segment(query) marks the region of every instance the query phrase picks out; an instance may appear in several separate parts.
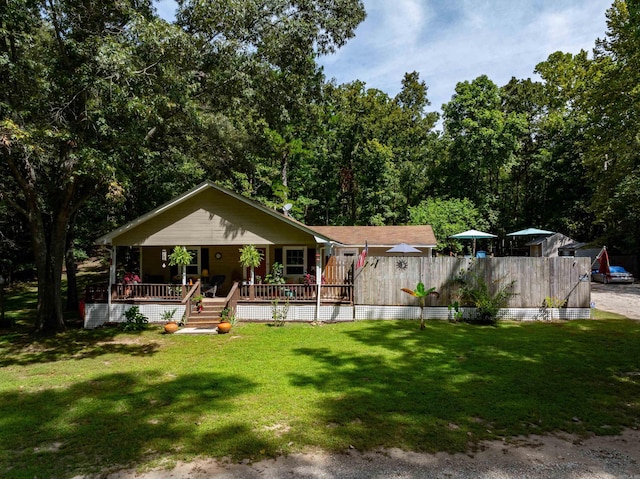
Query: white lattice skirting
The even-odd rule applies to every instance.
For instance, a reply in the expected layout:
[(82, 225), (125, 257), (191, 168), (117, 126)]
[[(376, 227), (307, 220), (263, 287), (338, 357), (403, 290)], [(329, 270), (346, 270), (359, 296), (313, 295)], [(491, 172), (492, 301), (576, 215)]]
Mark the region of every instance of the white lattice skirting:
[[(592, 311), (588, 308), (503, 308), (498, 315), (499, 319), (527, 321), (562, 319), (568, 320), (579, 319), (589, 319)], [(355, 320), (368, 319), (420, 319), (420, 308), (409, 306), (368, 306), (360, 305), (355, 307)], [(453, 311), (446, 307), (424, 307), (424, 317), (430, 319), (438, 319), (449, 320), (453, 319)], [(473, 316), (475, 308), (459, 308), (466, 319)]]
[[(109, 305), (104, 303), (88, 303), (85, 307), (85, 316), (84, 327), (89, 329), (97, 327), (107, 322), (125, 322), (124, 313), (134, 305), (129, 304), (115, 303), (111, 304), (111, 313), (109, 316)], [(142, 304), (144, 305), (138, 305), (141, 313), (146, 316), (150, 323), (162, 323), (166, 322), (162, 318), (162, 314), (166, 311), (176, 310), (173, 316), (175, 320), (181, 320), (187, 308), (183, 305)]]
[[(272, 321), (272, 307), (269, 305), (256, 305), (238, 304), (236, 310), (237, 319), (248, 321)], [(354, 319), (353, 306), (321, 306), (319, 317), (320, 321), (351, 321)], [(290, 305), (287, 314), (286, 321), (291, 321), (310, 322), (316, 319), (316, 305)], [(282, 305), (278, 307), (282, 310)]]
[[(416, 306), (367, 306), (363, 305), (349, 306), (320, 306), (319, 321), (387, 320), (398, 319), (416, 320), (420, 318), (420, 308)], [(506, 320), (535, 321), (560, 319), (567, 320), (591, 318), (591, 310), (586, 308), (507, 308), (500, 310), (499, 318)], [(85, 328), (95, 328), (107, 322), (125, 322), (124, 312), (133, 305), (127, 304), (112, 304), (110, 317), (108, 304), (90, 304), (85, 307)], [(272, 321), (272, 306), (266, 305), (237, 304), (236, 314), (240, 321)], [(185, 306), (148, 304), (139, 306), (141, 313), (147, 317), (150, 323), (163, 323), (161, 317), (163, 312), (175, 309), (174, 319), (181, 319), (185, 311)], [(316, 319), (316, 305), (289, 305), (286, 321), (294, 322), (310, 322)], [(453, 319), (453, 312), (446, 307), (425, 307), (424, 318), (447, 320)], [(471, 317), (474, 308), (460, 308), (465, 317)]]

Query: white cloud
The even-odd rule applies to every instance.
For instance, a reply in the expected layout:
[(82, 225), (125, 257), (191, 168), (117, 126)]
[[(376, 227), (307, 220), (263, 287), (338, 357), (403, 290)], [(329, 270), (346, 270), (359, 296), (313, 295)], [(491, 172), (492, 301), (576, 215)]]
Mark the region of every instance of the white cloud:
[[(364, 0), (368, 18), (357, 29), (356, 36), (335, 54), (321, 59), (327, 78), (335, 77), (339, 84), (361, 79), (370, 88), (378, 88), (394, 96), (399, 90), (405, 72), (417, 71), (427, 84), (433, 109), (439, 110), (442, 104), (449, 101), (457, 83), (485, 74), (498, 85), (506, 84), (512, 76), (519, 78), (534, 77), (534, 67), (555, 51), (577, 53), (582, 49), (591, 50), (597, 37), (603, 37), (606, 29), (605, 14), (613, 0)], [(176, 8), (176, 0), (161, 0), (155, 3), (163, 18), (172, 18)]]
[(483, 73), (499, 85), (503, 85), (513, 76), (520, 78), (533, 77), (535, 65), (544, 60), (552, 53), (559, 50), (573, 53), (592, 48), (596, 39), (605, 35), (605, 12), (612, 0), (538, 0), (534, 1), (484, 0), (441, 0), (388, 2), (381, 0), (364, 0), (369, 18), (357, 29), (357, 35), (338, 55), (321, 60), (328, 78), (335, 77), (339, 83), (361, 79), (368, 87), (381, 89), (394, 96), (401, 86), (401, 80), (405, 72), (418, 71), (427, 84), (433, 109), (440, 109), (442, 104), (450, 100), (457, 82), (474, 79)]

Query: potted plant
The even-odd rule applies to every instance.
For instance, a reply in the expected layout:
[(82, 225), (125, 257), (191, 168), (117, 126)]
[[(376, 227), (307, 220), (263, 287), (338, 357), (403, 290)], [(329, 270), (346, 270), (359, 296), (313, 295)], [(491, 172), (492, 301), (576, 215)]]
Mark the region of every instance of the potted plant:
[(165, 322), (164, 329), (166, 333), (170, 334), (176, 332), (179, 328), (179, 324), (172, 318), (177, 310), (177, 307), (172, 310), (165, 310), (161, 315), (161, 319)]
[(265, 282), (268, 284), (285, 284), (285, 279), (283, 275), (283, 265), (277, 262), (274, 262), (269, 273), (265, 277)]
[(186, 268), (190, 263), (191, 265), (192, 257), (191, 253), (187, 250), (185, 246), (175, 246), (173, 252), (169, 256), (169, 265), (182, 267), (182, 286), (186, 285)]
[(204, 296), (201, 294), (192, 297), (192, 303), (195, 305), (197, 313), (201, 313), (203, 309), (203, 303), (202, 303)]
[(235, 314), (232, 308), (226, 307), (221, 311), (220, 315), (221, 319), (218, 325), (218, 333), (223, 334), (230, 332), (231, 327), (235, 325), (237, 321)]
[(254, 268), (259, 266), (262, 261), (263, 257), (262, 253), (253, 245), (251, 243), (250, 245), (246, 245), (242, 248), (239, 249), (240, 254), (240, 258), (239, 263), (245, 268), (250, 267), (250, 284), (254, 284)]

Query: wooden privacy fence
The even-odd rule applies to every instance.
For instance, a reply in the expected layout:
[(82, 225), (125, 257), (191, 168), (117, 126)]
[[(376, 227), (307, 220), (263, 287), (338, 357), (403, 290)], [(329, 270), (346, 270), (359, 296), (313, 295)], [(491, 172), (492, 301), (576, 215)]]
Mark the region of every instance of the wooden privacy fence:
[(361, 305), (416, 305), (417, 299), (401, 291), (403, 287), (412, 289), (422, 280), (426, 288), (435, 287), (440, 294), (439, 298), (431, 296), (426, 301), (426, 306), (448, 306), (458, 299), (459, 284), (456, 280), (461, 272), (470, 271), (483, 278), (494, 292), (500, 287), (515, 281), (511, 290), (514, 294), (509, 300), (507, 308), (531, 308), (543, 306), (546, 297), (567, 301), (566, 308), (590, 308), (590, 258), (558, 257), (547, 258), (505, 257), (479, 259), (444, 257), (368, 257), (365, 266), (355, 271), (354, 294), (355, 303)]
[(356, 256), (331, 256), (328, 261), (323, 271), (323, 284), (351, 284), (353, 280), (353, 272), (355, 265)]

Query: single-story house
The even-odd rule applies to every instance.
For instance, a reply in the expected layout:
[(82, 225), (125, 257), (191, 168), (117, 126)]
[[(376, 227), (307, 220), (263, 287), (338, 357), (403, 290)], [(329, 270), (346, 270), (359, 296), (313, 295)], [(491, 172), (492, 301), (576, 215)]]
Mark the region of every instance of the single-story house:
[[(290, 217), (206, 180), (191, 190), (97, 239), (96, 243), (111, 249), (110, 283), (102, 288), (93, 287), (87, 295), (87, 303), (107, 303), (110, 307), (88, 323), (92, 326), (121, 316), (120, 312), (113, 313), (113, 304), (178, 305), (179, 313), (189, 316), (190, 299), (208, 291), (214, 291), (211, 300), (219, 303), (206, 318), (211, 321), (223, 306), (234, 306), (241, 301), (270, 301), (274, 295), (283, 292), (268, 285), (247, 285), (250, 271), (239, 264), (240, 248), (251, 243), (263, 253), (263, 261), (255, 270), (256, 283), (264, 280), (275, 262), (282, 264), (287, 285), (286, 293), (292, 300), (312, 302), (328, 301), (353, 303), (352, 279), (354, 260), (367, 245), (369, 254), (384, 255), (386, 250), (399, 243), (407, 243), (423, 251), (422, 255), (431, 256), (436, 240), (430, 226), (331, 227), (324, 226), (310, 227)], [(192, 263), (186, 267), (189, 284), (182, 287), (179, 269), (169, 265), (169, 256), (175, 246), (185, 246), (192, 254)], [(312, 288), (328, 278), (321, 296)], [(215, 289), (210, 288), (213, 278), (217, 284)], [(128, 282), (130, 277), (136, 278), (135, 285)], [(331, 274), (324, 274), (328, 267), (332, 267)]]

